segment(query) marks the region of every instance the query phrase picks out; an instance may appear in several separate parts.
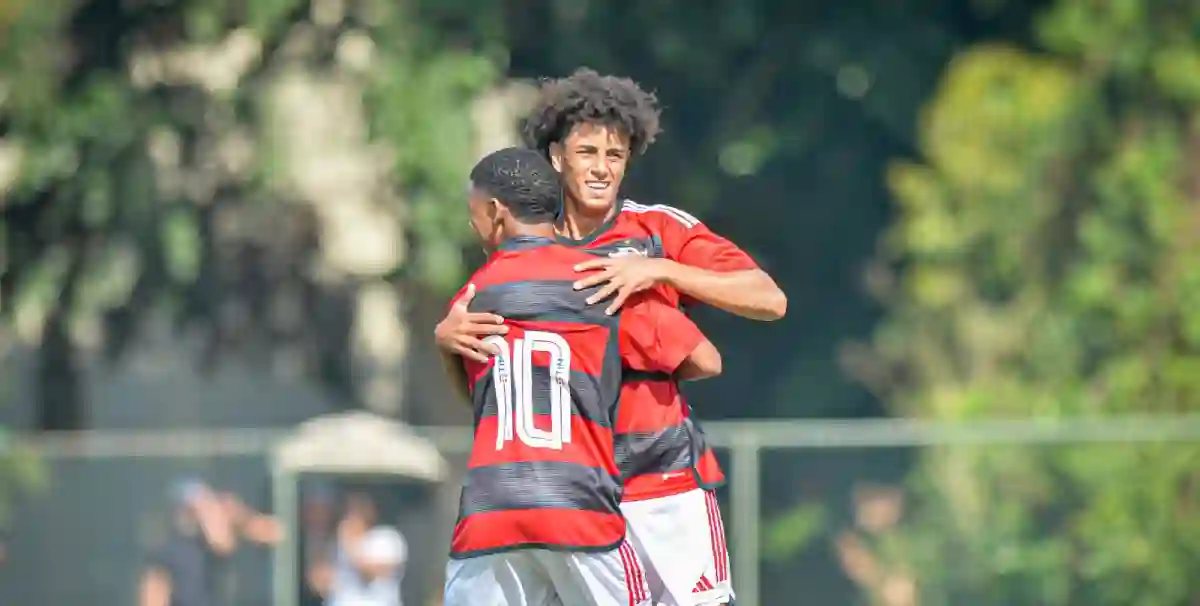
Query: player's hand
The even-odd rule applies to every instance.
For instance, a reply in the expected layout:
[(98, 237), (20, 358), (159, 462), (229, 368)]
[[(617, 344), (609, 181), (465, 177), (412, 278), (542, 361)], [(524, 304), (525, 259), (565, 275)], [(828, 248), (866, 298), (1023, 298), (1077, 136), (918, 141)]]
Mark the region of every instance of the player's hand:
[(474, 284), (470, 284), (464, 294), (452, 305), (448, 314), (437, 326), (434, 333), (437, 346), (444, 351), (483, 363), (487, 362), (489, 356), (496, 354), (495, 348), (483, 342), (483, 338), (492, 335), (502, 335), (507, 333), (508, 327), (503, 324), (503, 318), (493, 313), (469, 312), (469, 305), (476, 292)]
[(633, 255), (611, 258), (600, 258), (584, 262), (575, 266), (576, 272), (594, 272), (575, 282), (574, 289), (580, 290), (600, 285), (604, 285), (587, 299), (587, 303), (592, 304), (611, 298), (614, 298), (605, 312), (610, 315), (616, 313), (630, 296), (650, 288), (656, 284), (665, 281), (670, 262), (665, 259), (650, 258)]

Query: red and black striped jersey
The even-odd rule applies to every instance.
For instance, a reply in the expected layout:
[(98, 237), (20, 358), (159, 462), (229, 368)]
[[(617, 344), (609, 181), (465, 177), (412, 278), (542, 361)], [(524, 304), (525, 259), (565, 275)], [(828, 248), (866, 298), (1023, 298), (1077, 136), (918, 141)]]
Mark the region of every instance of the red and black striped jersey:
[[(625, 500), (640, 500), (682, 493), (699, 487), (713, 488), (724, 482), (724, 476), (717, 461), (676, 382), (668, 375), (627, 372), (621, 395), (621, 406), (615, 429), (617, 454), (625, 484)], [(606, 256), (635, 255), (669, 258), (682, 264), (715, 271), (735, 271), (759, 268), (757, 263), (732, 242), (714, 233), (688, 212), (665, 205), (642, 205), (629, 200), (620, 200), (613, 216), (594, 233), (580, 240), (560, 238), (560, 242)], [(674, 305), (693, 303), (673, 288), (659, 285), (655, 290)]]
[(470, 311), (486, 311), (502, 316), (510, 330), (505, 336), (487, 338), (500, 351), (485, 364), (464, 361), (475, 414), (475, 433), (451, 547), (451, 557), (459, 558), (521, 548), (597, 551), (616, 549), (625, 537), (625, 521), (619, 510), (622, 486), (614, 451), (613, 431), (624, 370), (672, 373), (704, 339), (698, 328), (672, 305), (652, 294), (638, 298), (613, 317), (606, 314), (603, 305), (587, 305), (586, 298), (596, 290), (574, 290), (575, 265), (591, 257), (583, 251), (557, 244), (552, 239), (523, 237), (508, 240), (469, 281), (477, 290)]

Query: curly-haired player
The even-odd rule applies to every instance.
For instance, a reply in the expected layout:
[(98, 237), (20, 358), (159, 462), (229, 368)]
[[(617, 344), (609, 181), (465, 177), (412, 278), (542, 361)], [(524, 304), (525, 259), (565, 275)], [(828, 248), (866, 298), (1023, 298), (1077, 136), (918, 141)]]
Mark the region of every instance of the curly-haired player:
[[(786, 296), (742, 249), (712, 232), (689, 213), (667, 205), (646, 205), (617, 197), (630, 158), (645, 152), (661, 132), (658, 100), (629, 79), (601, 75), (591, 69), (579, 69), (569, 77), (544, 81), (534, 110), (525, 123), (526, 144), (542, 152), (563, 176), (565, 204), (559, 226), (560, 241), (583, 248), (597, 257), (578, 266), (577, 289), (600, 287), (587, 302), (604, 305), (614, 314), (632, 294), (654, 287), (675, 304), (701, 302), (753, 320), (776, 320), (786, 312)], [(626, 373), (614, 432), (617, 457), (624, 482), (622, 510), (628, 520), (631, 540), (642, 556), (656, 603), (706, 606), (733, 603), (723, 526), (713, 489), (725, 480), (672, 376), (649, 373)], [(485, 359), (491, 353), (481, 338), (504, 331), (485, 316), (451, 312), (439, 325), (435, 333), (441, 349), (474, 359)]]

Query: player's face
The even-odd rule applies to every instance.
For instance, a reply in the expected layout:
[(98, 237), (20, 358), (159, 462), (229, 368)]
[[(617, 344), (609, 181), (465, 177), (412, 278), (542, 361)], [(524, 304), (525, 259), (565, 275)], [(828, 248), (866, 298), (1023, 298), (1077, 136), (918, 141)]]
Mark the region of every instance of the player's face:
[(567, 208), (594, 216), (605, 215), (613, 208), (619, 188), (625, 172), (630, 152), (630, 139), (616, 128), (597, 124), (580, 124), (575, 127), (562, 143), (552, 145), (551, 150), (551, 159), (555, 167), (562, 175), (567, 198), (575, 204)]
[(495, 250), (499, 243), (502, 233), (498, 213), (500, 206), (497, 201), (485, 192), (472, 188), (469, 195), (468, 204), (471, 226), (478, 236), (485, 251), (489, 254)]

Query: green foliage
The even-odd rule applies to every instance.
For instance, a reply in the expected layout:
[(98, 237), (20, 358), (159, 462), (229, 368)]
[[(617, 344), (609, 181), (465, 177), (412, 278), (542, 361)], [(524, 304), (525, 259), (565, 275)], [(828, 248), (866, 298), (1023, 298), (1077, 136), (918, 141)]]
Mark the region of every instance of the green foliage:
[(13, 502), (22, 495), (35, 494), (43, 490), (46, 486), (45, 473), (40, 461), (27, 449), (14, 441), (11, 435), (4, 428), (0, 427), (0, 529), (10, 522)]
[(828, 522), (828, 513), (822, 505), (810, 504), (793, 508), (766, 524), (762, 557), (768, 561), (776, 561), (785, 560), (802, 551), (821, 535)]
[[(444, 287), (461, 275), (460, 249), (466, 235), (461, 198), (463, 176), (475, 149), (471, 106), (497, 81), (494, 46), (484, 40), (472, 48), (451, 48), (438, 31), (424, 26), (423, 2), (296, 0), (194, 0), (172, 3), (51, 0), (5, 3), (0, 35), (0, 121), (6, 126), (0, 163), (0, 326), (39, 350), (50, 381), (70, 381), (78, 366), (74, 351), (83, 335), (99, 335), (106, 350), (117, 359), (150, 320), (165, 317), (185, 334), (202, 335), (206, 365), (231, 352), (260, 353), (291, 347), (316, 379), (353, 398), (353, 380), (345, 365), (348, 327), (353, 325), (353, 296), (362, 283), (384, 279)], [(383, 229), (370, 262), (344, 260), (356, 247), (334, 237), (349, 230), (344, 221)], [(77, 409), (79, 397), (60, 394), (46, 405)], [(300, 309), (299, 317), (324, 316), (326, 322), (297, 322), (279, 308)], [(76, 412), (59, 428), (81, 426)], [(493, 15), (476, 11), (479, 22)], [(17, 175), (6, 182), (4, 168)], [(321, 162), (302, 164), (318, 154)]]
[[(898, 220), (886, 239), (888, 258), (904, 267), (893, 289), (883, 293), (891, 315), (876, 337), (877, 351), (892, 367), (891, 395), (898, 413), (946, 419), (993, 417), (1078, 417), (1125, 413), (1174, 413), (1200, 410), (1200, 240), (1197, 236), (1200, 152), (1200, 37), (1200, 4), (1182, 2), (1060, 0), (1039, 21), (1039, 37), (1048, 54), (994, 45), (980, 45), (954, 59), (921, 122), (921, 162), (897, 162), (888, 179), (899, 207)], [(1045, 449), (958, 449), (926, 452), (913, 481), (920, 503), (902, 528), (878, 540), (879, 553), (890, 566), (916, 578), (923, 604), (1157, 605), (1190, 603), (1200, 596), (1200, 526), (1194, 486), (1200, 478), (1200, 445), (1107, 446)]]

